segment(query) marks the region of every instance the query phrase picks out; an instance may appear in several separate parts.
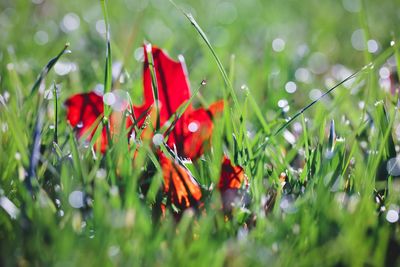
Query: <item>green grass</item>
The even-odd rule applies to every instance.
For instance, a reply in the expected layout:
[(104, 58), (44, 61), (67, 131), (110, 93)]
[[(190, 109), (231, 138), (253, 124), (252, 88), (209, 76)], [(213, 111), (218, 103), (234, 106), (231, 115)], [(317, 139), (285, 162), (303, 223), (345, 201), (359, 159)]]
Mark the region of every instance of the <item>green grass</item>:
[[(389, 210), (400, 210), (400, 184), (397, 177), (388, 175), (387, 164), (399, 151), (399, 122), (396, 96), (384, 90), (379, 82), (381, 67), (398, 68), (398, 45), (391, 46), (389, 42), (399, 40), (399, 5), (395, 0), (381, 1), (364, 0), (355, 14), (345, 10), (358, 1), (294, 1), (212, 1), (176, 1), (177, 6), (194, 15), (191, 21), (169, 1), (45, 1), (40, 4), (19, 0), (0, 2), (0, 139), (0, 266), (306, 266), (399, 266), (399, 222), (391, 223), (386, 219)], [(121, 62), (123, 79), (113, 88), (127, 90), (134, 104), (142, 103), (142, 63), (134, 59), (135, 52), (145, 40), (165, 49), (175, 58), (182, 53), (186, 59), (192, 90), (197, 96), (190, 100), (196, 106), (209, 104), (224, 97), (230, 104), (214, 128), (211, 152), (206, 153), (204, 159), (188, 166), (196, 178), (207, 187), (219, 180), (220, 160), (224, 152), (244, 168), (249, 179), (251, 203), (247, 208), (236, 208), (228, 221), (223, 215), (219, 193), (215, 190), (205, 198), (204, 211), (198, 214), (188, 210), (178, 222), (170, 212), (163, 221), (154, 219), (152, 210), (162, 183), (160, 169), (149, 144), (144, 142), (133, 162), (133, 150), (129, 150), (126, 138), (114, 138), (111, 151), (104, 156), (93, 153), (89, 146), (76, 139), (67, 121), (62, 103), (74, 93), (90, 91), (100, 84), (111, 91), (112, 63)], [(351, 86), (341, 85), (289, 123), (285, 124), (312, 101), (308, 95), (315, 87), (324, 93), (347, 76), (373, 63), (356, 75)], [(379, 51), (375, 53), (353, 49), (351, 38), (356, 29), (364, 29), (368, 37), (379, 42)], [(156, 165), (148, 193), (143, 196), (139, 185), (143, 180), (143, 166), (152, 159)], [(73, 63), (74, 69), (65, 75), (56, 74), (54, 66), (40, 73), (45, 65), (59, 54), (58, 63)], [(79, 28), (63, 32), (60, 26), (69, 12), (80, 17)], [(74, 190), (85, 194), (85, 208), (74, 209), (68, 199)], [(110, 42), (95, 30), (106, 14), (110, 27)], [(317, 71), (326, 67), (322, 74), (311, 72), (312, 80), (304, 82), (295, 77), (299, 68)], [(282, 52), (271, 49), (275, 38), (282, 38), (286, 43)], [(292, 94), (284, 90), (287, 81), (295, 81), (298, 89)], [(338, 78), (334, 72), (339, 63), (349, 70)], [(286, 100), (290, 108), (278, 107), (278, 100)], [(60, 53), (67, 42), (72, 53)], [(45, 95), (56, 91), (58, 96), (49, 100)], [(283, 172), (287, 178), (285, 186), (279, 179)], [(300, 53), (306, 43), (308, 52)]]

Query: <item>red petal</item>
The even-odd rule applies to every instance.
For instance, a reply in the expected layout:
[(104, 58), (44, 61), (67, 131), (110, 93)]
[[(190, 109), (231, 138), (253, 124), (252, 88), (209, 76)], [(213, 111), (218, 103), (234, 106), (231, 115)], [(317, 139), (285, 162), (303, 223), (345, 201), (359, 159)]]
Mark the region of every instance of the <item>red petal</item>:
[(171, 202), (175, 205), (181, 208), (187, 208), (192, 206), (196, 206), (202, 195), (200, 187), (198, 183), (194, 180), (189, 172), (184, 168), (177, 163), (172, 161), (163, 154), (159, 153), (159, 160), (163, 171), (164, 183), (164, 190), (170, 197)]
[[(75, 128), (77, 133), (78, 139), (84, 135), (88, 134), (89, 141), (93, 136), (100, 122), (99, 117), (103, 116), (103, 101), (102, 97), (93, 92), (88, 93), (78, 94), (71, 97), (64, 103), (67, 108), (67, 119), (71, 125), (71, 126)], [(101, 151), (104, 152), (107, 145), (106, 131), (107, 130), (103, 129), (100, 139), (96, 144), (100, 146)], [(95, 122), (98, 124), (94, 127)], [(87, 133), (92, 130), (90, 134)]]
[(225, 191), (229, 189), (240, 189), (242, 185), (243, 182), (248, 183), (247, 178), (242, 167), (232, 165), (230, 159), (225, 156), (224, 155), (221, 171), (221, 175), (218, 187), (221, 192)]
[[(181, 62), (173, 60), (160, 49), (156, 47), (152, 47), (152, 53), (157, 82), (160, 105), (160, 122), (162, 126), (182, 104), (190, 98), (190, 92), (184, 68)], [(135, 107), (135, 113), (138, 117), (142, 111), (147, 109), (154, 103), (154, 99), (152, 85), (152, 79), (146, 49), (145, 47), (144, 50), (145, 58), (143, 75), (144, 97), (144, 104), (140, 107)]]

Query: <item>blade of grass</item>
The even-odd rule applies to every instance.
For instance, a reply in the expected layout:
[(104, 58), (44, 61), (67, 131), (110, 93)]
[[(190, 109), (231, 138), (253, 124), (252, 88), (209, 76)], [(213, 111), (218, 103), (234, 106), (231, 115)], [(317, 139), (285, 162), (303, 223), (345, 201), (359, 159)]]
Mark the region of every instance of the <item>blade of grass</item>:
[(274, 136), (278, 135), (280, 132), (293, 122), (293, 121), (307, 110), (317, 103), (326, 96), (328, 95), (337, 88), (348, 81), (354, 78), (364, 71), (366, 70), (374, 64), (370, 63), (369, 63), (359, 70), (353, 73), (337, 84), (331, 88), (315, 100), (310, 103), (303, 108), (299, 111), (283, 125), (274, 133)]
[[(105, 63), (104, 86), (104, 92), (105, 94), (111, 91), (112, 87), (112, 55), (110, 37), (110, 26), (108, 17), (107, 4), (107, 0), (100, 0), (106, 29), (106, 56)], [(105, 103), (103, 103), (104, 109), (104, 116), (102, 121), (103, 127), (106, 127), (106, 130), (109, 147), (112, 147), (112, 142), (108, 117), (111, 115), (112, 109)]]
[(59, 53), (58, 55), (50, 60), (42, 70), (37, 79), (32, 87), (30, 95), (30, 97), (34, 94), (41, 84), (48, 73), (54, 66), (61, 57), (63, 55), (67, 53), (71, 53), (70, 50), (67, 50), (69, 46), (69, 43), (66, 43), (64, 47)]
[(202, 81), (200, 85), (193, 93), (189, 99), (189, 100), (184, 103), (171, 117), (175, 118), (174, 119), (170, 126), (165, 132), (165, 136), (168, 137), (169, 135), (173, 130), (176, 125), (177, 121), (178, 121), (197, 95), (200, 90), (200, 89), (204, 87), (206, 83)]
[(57, 144), (58, 144), (58, 89), (59, 89), (55, 82), (53, 84), (53, 90), (54, 108), (54, 129), (53, 142)]
[(152, 85), (154, 101), (156, 109), (156, 130), (157, 132), (160, 128), (160, 111), (158, 90), (158, 86), (156, 73), (152, 51), (152, 47), (151, 44), (146, 44), (145, 47), (145, 53), (146, 51), (151, 77)]
[(226, 71), (221, 61), (216, 53), (207, 36), (200, 26), (194, 18), (192, 14), (186, 12), (180, 7), (172, 0), (169, 0), (171, 4), (175, 6), (190, 22), (199, 34), (206, 44), (211, 52), (217, 64), (219, 70), (222, 76), (225, 83), (225, 85), (228, 89), (229, 90), (235, 105), (237, 112), (241, 113), (241, 111), (239, 103), (230, 80)]
[[(106, 93), (111, 91), (112, 83), (112, 56), (110, 38), (110, 26), (108, 17), (107, 4), (107, 0), (100, 0), (101, 5), (106, 29), (106, 55), (105, 66), (104, 87), (104, 92)], [(106, 104), (105, 107), (106, 109)]]
[(43, 123), (44, 117), (44, 112), (43, 108), (40, 108), (37, 116), (33, 134), (33, 141), (32, 145), (30, 158), (29, 163), (28, 175), (24, 181), (27, 188), (32, 197), (34, 197), (35, 192), (38, 188), (34, 188), (34, 183), (37, 178), (36, 175), (36, 169), (38, 165), (40, 157), (41, 132), (42, 130)]

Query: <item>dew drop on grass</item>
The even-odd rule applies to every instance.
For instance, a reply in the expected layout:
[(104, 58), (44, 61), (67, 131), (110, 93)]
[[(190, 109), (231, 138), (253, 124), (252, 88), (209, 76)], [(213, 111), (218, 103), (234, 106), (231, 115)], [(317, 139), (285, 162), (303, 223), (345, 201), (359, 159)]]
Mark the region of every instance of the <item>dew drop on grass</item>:
[(382, 88), (384, 91), (389, 92), (392, 86), (392, 83), (389, 78), (384, 79), (380, 78), (379, 80), (379, 84), (380, 88)]
[(374, 53), (378, 52), (379, 48), (379, 45), (377, 41), (372, 39), (370, 40), (368, 40), (367, 45), (368, 52), (373, 53)]
[(84, 140), (82, 144), (85, 149), (89, 148), (90, 144), (90, 141), (88, 140)]
[(303, 57), (309, 53), (309, 48), (307, 44), (303, 44), (299, 46), (298, 46), (296, 50), (296, 54), (300, 57)]
[(159, 146), (163, 143), (164, 139), (163, 135), (158, 133), (154, 135), (152, 139), (152, 141), (155, 146)]
[(136, 139), (136, 136), (135, 131), (132, 131), (129, 137), (129, 144), (131, 144), (135, 143)]
[(74, 13), (67, 13), (63, 18), (60, 26), (62, 31), (66, 32), (70, 32), (74, 31), (78, 29), (80, 25), (80, 19), (78, 15)]
[(92, 239), (95, 237), (95, 232), (92, 228), (89, 232), (89, 238)]
[(389, 159), (387, 163), (387, 171), (389, 175), (394, 176), (400, 176), (400, 156), (397, 156), (397, 157)]
[(108, 256), (111, 258), (117, 256), (119, 254), (120, 250), (119, 246), (111, 246), (110, 248), (109, 246), (108, 252)]
[(37, 31), (34, 36), (34, 41), (39, 45), (44, 45), (49, 42), (49, 37), (47, 32), (43, 31), (39, 30), (41, 31)]
[(105, 21), (101, 19), (102, 20), (98, 20), (95, 25), (96, 30), (100, 35), (104, 36), (106, 33), (106, 26)]
[(67, 75), (68, 74), (72, 71), (74, 71), (78, 68), (77, 67), (75, 63), (60, 61), (59, 61), (55, 64), (54, 69), (55, 73), (61, 76)]
[(47, 89), (49, 90), (45, 90), (44, 95), (44, 99), (48, 100), (52, 100), (53, 98), (53, 90), (51, 89)]
[(366, 49), (365, 44), (365, 33), (363, 29), (356, 29), (352, 34), (351, 39), (351, 43), (354, 49), (359, 50), (357, 51), (362, 51)]
[(122, 71), (123, 67), (123, 66), (122, 62), (118, 61), (112, 63), (112, 76), (113, 80), (116, 80)]
[(129, 96), (127, 92), (126, 91), (117, 89), (111, 92), (104, 94), (103, 99), (104, 103), (107, 105), (111, 106), (111, 107), (114, 111), (121, 112), (125, 110), (129, 107)]
[(193, 133), (197, 131), (198, 131), (199, 127), (199, 124), (196, 122), (190, 122), (188, 126), (188, 130)]
[(390, 46), (394, 46), (395, 45), (395, 41), (392, 40), (390, 43)]
[(360, 0), (342, 0), (343, 7), (349, 12), (356, 13), (360, 11), (361, 9), (361, 7)]
[(297, 90), (297, 86), (295, 82), (291, 81), (290, 81), (285, 84), (285, 88), (286, 92), (291, 94), (295, 92)]
[(299, 134), (302, 133), (303, 129), (302, 128), (302, 124), (299, 122), (295, 122), (293, 125), (293, 129), (295, 133)]
[(59, 210), (57, 213), (59, 217), (63, 217), (64, 215), (64, 211), (63, 210)]
[(280, 38), (275, 38), (277, 39), (274, 39), (272, 43), (272, 47), (275, 52), (280, 52), (284, 50), (285, 48), (285, 42), (284, 40)]
[(116, 99), (113, 93), (111, 92), (107, 92), (109, 93), (104, 94), (103, 98), (103, 102), (107, 105), (111, 106), (112, 105), (115, 103)]
[(311, 55), (308, 61), (308, 64), (311, 71), (316, 74), (320, 74), (324, 73), (328, 70), (329, 66), (328, 57), (327, 59), (326, 55), (320, 52), (316, 52)]
[(96, 178), (101, 179), (105, 179), (107, 174), (106, 170), (102, 168), (99, 168), (96, 172)]
[(388, 67), (381, 67), (379, 70), (379, 74), (381, 78), (385, 79), (390, 78), (390, 71)]
[(74, 208), (79, 209), (77, 208), (82, 208), (84, 204), (84, 195), (82, 191), (74, 191), (72, 192), (71, 192), (68, 198), (69, 204)]
[(290, 131), (286, 130), (283, 132), (283, 136), (287, 142), (293, 145), (295, 144), (296, 140), (296, 138)]
[(19, 214), (19, 210), (14, 204), (11, 200), (4, 196), (1, 196), (0, 199), (0, 207), (2, 207), (9, 215), (12, 219), (16, 219)]
[(143, 47), (141, 47), (137, 48), (134, 52), (134, 58), (139, 62), (144, 62), (144, 58), (145, 60), (144, 54)]
[(98, 96), (102, 96), (104, 93), (104, 85), (102, 84), (96, 84), (96, 85), (94, 89), (94, 93), (98, 95)]
[(311, 74), (309, 70), (305, 68), (300, 68), (295, 71), (295, 76), (296, 80), (297, 80), (304, 83), (310, 83), (312, 80)]
[(322, 96), (322, 94), (321, 90), (317, 89), (312, 89), (309, 93), (309, 98), (314, 101), (315, 100), (316, 100)]
[(278, 107), (283, 108), (287, 106), (288, 105), (288, 101), (286, 99), (282, 99), (278, 101)]
[(54, 186), (54, 191), (56, 192), (60, 192), (61, 190), (61, 186), (57, 184)]
[(8, 124), (4, 122), (5, 123), (1, 123), (1, 129), (3, 133), (6, 133), (8, 130)]
[(399, 214), (397, 210), (391, 208), (391, 209), (388, 210), (386, 216), (386, 220), (391, 223), (396, 223), (399, 219)]
[(119, 194), (119, 190), (117, 186), (112, 186), (109, 191), (112, 196), (118, 196)]

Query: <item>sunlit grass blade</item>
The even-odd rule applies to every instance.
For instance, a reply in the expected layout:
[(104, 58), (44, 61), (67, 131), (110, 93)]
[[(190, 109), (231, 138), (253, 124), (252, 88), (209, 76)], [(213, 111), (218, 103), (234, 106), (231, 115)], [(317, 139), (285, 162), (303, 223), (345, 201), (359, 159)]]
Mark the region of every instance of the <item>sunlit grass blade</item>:
[(172, 1), (173, 0), (169, 0), (177, 9), (181, 11), (194, 27), (206, 44), (211, 52), (217, 64), (219, 70), (223, 78), (225, 85), (228, 89), (234, 102), (235, 108), (237, 112), (241, 113), (240, 105), (235, 92), (233, 88), (232, 84), (224, 67), (221, 61), (216, 53), (207, 36), (200, 26), (194, 18), (192, 14), (186, 12)]
[(70, 53), (69, 49), (68, 51), (69, 43), (66, 43), (64, 47), (58, 54), (58, 55), (51, 59), (42, 70), (34, 84), (31, 89), (30, 97), (31, 96), (36, 92), (36, 91), (39, 87), (48, 73), (54, 66), (61, 57), (63, 55), (66, 53)]
[(315, 100), (310, 103), (303, 108), (299, 111), (292, 117), (274, 133), (274, 136), (278, 135), (280, 132), (293, 122), (293, 121), (307, 110), (317, 103), (326, 96), (328, 95), (337, 88), (348, 81), (354, 78), (358, 75), (366, 70), (373, 65), (372, 64), (372, 63), (366, 65), (361, 69), (353, 73), (337, 84), (331, 88)]
[(158, 85), (156, 73), (156, 69), (155, 69), (153, 56), (151, 44), (146, 44), (145, 47), (145, 52), (147, 55), (148, 63), (151, 76), (152, 88), (154, 100), (156, 111), (156, 130), (157, 132), (160, 128), (160, 106)]
[(58, 93), (59, 89), (55, 82), (53, 84), (53, 91), (54, 109), (54, 129), (53, 142), (57, 144), (58, 144)]
[(110, 27), (107, 8), (107, 0), (100, 0), (101, 5), (104, 19), (105, 26), (106, 48), (105, 70), (104, 81), (104, 92), (106, 93), (111, 91), (112, 85), (112, 56), (110, 38), (111, 33), (110, 32)]
[(34, 129), (33, 136), (33, 140), (31, 149), (31, 153), (29, 163), (28, 174), (26, 178), (25, 179), (25, 184), (28, 190), (31, 194), (32, 196), (34, 195), (34, 191), (36, 191), (35, 184), (37, 184), (36, 169), (38, 165), (40, 157), (41, 134), (44, 118), (44, 111), (41, 107), (38, 112)]

